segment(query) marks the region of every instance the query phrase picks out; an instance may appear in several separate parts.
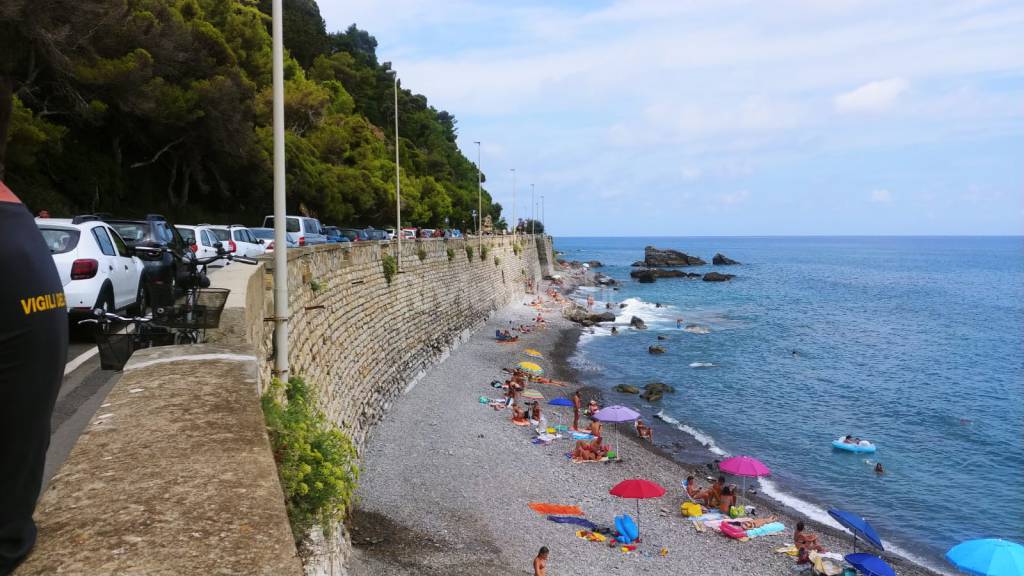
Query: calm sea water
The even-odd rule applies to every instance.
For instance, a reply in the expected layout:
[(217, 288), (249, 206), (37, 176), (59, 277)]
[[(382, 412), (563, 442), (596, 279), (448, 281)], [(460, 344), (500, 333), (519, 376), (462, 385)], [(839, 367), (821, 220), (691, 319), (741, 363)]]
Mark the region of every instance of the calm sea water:
[[(932, 566), (944, 566), (941, 556), (947, 548), (966, 538), (993, 536), (1024, 542), (1024, 313), (1024, 238), (1009, 238), (775, 238), (558, 238), (555, 246), (570, 259), (603, 261), (607, 275), (626, 280), (619, 291), (595, 291), (595, 299), (615, 301), (621, 324), (637, 314), (651, 327), (645, 332), (626, 330), (612, 338), (606, 329), (584, 336), (574, 359), (587, 383), (609, 388), (619, 383), (669, 382), (679, 390), (643, 413), (659, 412), (720, 454), (748, 454), (763, 460), (775, 473), (760, 489), (814, 517), (827, 520), (826, 507), (846, 508), (867, 517), (891, 547)], [(731, 283), (666, 278), (649, 285), (629, 281), (630, 263), (642, 259), (647, 244), (678, 249), (709, 261), (716, 251), (742, 262), (742, 266), (694, 268), (700, 272), (716, 269), (738, 274)], [(845, 433), (867, 438), (879, 445), (876, 455), (859, 455), (833, 450), (830, 442)], [(651, 356), (646, 351), (660, 333), (669, 336), (666, 355)], [(636, 397), (609, 394), (615, 400), (639, 405)], [(871, 464), (882, 461), (887, 473), (877, 477)], [(696, 328), (677, 330), (676, 319), (708, 329)]]

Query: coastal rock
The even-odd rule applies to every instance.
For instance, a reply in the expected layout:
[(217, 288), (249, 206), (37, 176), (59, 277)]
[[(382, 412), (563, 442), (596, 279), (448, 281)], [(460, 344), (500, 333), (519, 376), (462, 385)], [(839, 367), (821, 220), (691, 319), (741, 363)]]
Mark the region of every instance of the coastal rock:
[(676, 250), (666, 249), (659, 249), (653, 246), (645, 246), (645, 258), (641, 265), (645, 266), (649, 268), (660, 267), (695, 266), (704, 265), (707, 263), (698, 257), (689, 255)]
[(671, 269), (642, 268), (640, 269), (631, 271), (630, 276), (642, 283), (652, 283), (658, 278), (699, 278), (701, 274)]
[(599, 285), (608, 286), (613, 286), (619, 283), (612, 277), (599, 273), (595, 275), (594, 281)]
[(629, 385), (623, 384), (619, 384), (613, 388), (614, 391), (622, 393), (631, 394), (637, 394), (641, 391), (637, 387)]
[(605, 312), (594, 314), (590, 314), (588, 319), (594, 322), (608, 322), (613, 321), (617, 318), (614, 313), (610, 311), (605, 311)]
[(715, 265), (736, 265), (740, 264), (739, 262), (731, 259), (720, 253), (716, 253), (713, 257), (712, 262)]
[(653, 345), (648, 348), (648, 352), (651, 354), (663, 354), (667, 351), (663, 346)]
[(660, 341), (668, 340), (668, 336), (664, 335), (658, 335), (657, 338)]
[(620, 303), (619, 306), (620, 309), (623, 309), (627, 307), (627, 304), (623, 303)]
[(655, 382), (646, 385), (643, 392), (640, 397), (650, 402), (655, 402), (659, 400), (667, 393), (674, 393), (675, 389), (671, 386), (660, 382)]
[(732, 274), (724, 274), (716, 272), (709, 272), (704, 275), (702, 279), (706, 282), (724, 282), (732, 279), (736, 276)]
[(633, 316), (630, 321), (630, 326), (635, 329), (642, 330), (646, 330), (647, 327), (644, 321), (640, 318), (636, 316)]
[(596, 260), (592, 260), (587, 262), (590, 268), (600, 268), (604, 266), (602, 262)]

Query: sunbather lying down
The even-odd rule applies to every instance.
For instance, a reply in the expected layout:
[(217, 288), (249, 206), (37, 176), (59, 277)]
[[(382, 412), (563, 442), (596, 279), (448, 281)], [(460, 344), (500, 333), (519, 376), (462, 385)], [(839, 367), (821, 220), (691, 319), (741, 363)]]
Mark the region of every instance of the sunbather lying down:
[(739, 526), (745, 530), (754, 529), (778, 521), (774, 515), (766, 518), (758, 519), (745, 518), (745, 519), (738, 520)]
[(609, 447), (601, 444), (602, 438), (598, 436), (589, 442), (581, 440), (577, 441), (574, 449), (572, 455), (573, 460), (588, 461), (598, 461), (605, 457), (609, 451)]

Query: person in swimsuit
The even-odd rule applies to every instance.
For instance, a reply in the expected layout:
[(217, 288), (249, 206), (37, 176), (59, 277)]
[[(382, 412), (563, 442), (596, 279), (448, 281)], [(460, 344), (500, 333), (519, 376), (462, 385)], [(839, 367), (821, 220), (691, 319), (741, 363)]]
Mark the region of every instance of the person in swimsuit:
[(573, 406), (573, 429), (578, 431), (579, 427), (579, 423), (580, 413), (582, 401), (581, 397), (580, 390), (577, 389), (574, 393), (572, 398)]
[(698, 485), (693, 475), (687, 477), (686, 482), (686, 490), (687, 494), (690, 498), (695, 500), (703, 497), (702, 494), (703, 492)]
[(590, 427), (590, 434), (596, 437), (601, 437), (602, 433), (602, 428), (603, 426), (601, 422), (596, 420), (592, 420)]
[(702, 496), (705, 500), (705, 504), (709, 507), (716, 507), (719, 505), (722, 492), (725, 486), (725, 480), (724, 476), (719, 476), (716, 482), (712, 484), (710, 488), (703, 493)]
[(719, 499), (719, 511), (728, 516), (730, 508), (736, 504), (736, 497), (734, 493), (734, 490), (727, 486), (722, 488)]
[(825, 552), (827, 550), (819, 544), (815, 534), (805, 531), (805, 526), (803, 522), (799, 521), (796, 526), (794, 533), (794, 544), (797, 548), (801, 556), (805, 555), (809, 551)]
[(542, 546), (533, 561), (534, 576), (546, 576), (546, 567), (549, 553), (549, 549), (545, 546)]
[(511, 414), (513, 422), (521, 422), (525, 420), (525, 414), (523, 410), (519, 406), (517, 403), (512, 403), (512, 410)]
[(874, 470), (878, 475), (884, 474), (884, 470), (883, 465), (879, 462), (874, 466)]
[(640, 439), (645, 439), (653, 443), (653, 432), (652, 428), (646, 425), (641, 419), (637, 419), (635, 426), (637, 432)]
[(534, 401), (531, 412), (531, 419), (539, 422), (541, 419), (541, 407), (539, 401)]

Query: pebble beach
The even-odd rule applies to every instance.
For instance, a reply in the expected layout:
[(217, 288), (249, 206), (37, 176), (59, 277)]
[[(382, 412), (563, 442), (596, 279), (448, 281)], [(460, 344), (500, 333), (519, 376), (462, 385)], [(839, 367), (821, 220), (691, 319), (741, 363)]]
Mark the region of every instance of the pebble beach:
[[(481, 396), (496, 398), (502, 393), (489, 385), (508, 376), (502, 369), (526, 359), (522, 350), (530, 347), (545, 354), (541, 363), (551, 377), (570, 383), (566, 386), (531, 385), (546, 396), (542, 407), (550, 425), (571, 423), (572, 409), (549, 406), (547, 400), (573, 394), (574, 374), (564, 361), (574, 347), (580, 329), (562, 317), (554, 304), (545, 309), (546, 328), (522, 335), (516, 344), (497, 344), (493, 331), (531, 322), (536, 313), (526, 298), (496, 312), (489, 321), (396, 401), (365, 447), (356, 509), (348, 522), (354, 547), (351, 575), (446, 574), (530, 574), (532, 559), (542, 545), (550, 548), (549, 574), (685, 574), (703, 576), (746, 574), (784, 575), (800, 573), (793, 557), (775, 551), (791, 543), (793, 527), (801, 517), (772, 500), (752, 495), (741, 501), (756, 506), (758, 519), (774, 515), (786, 526), (785, 532), (742, 541), (730, 539), (708, 528), (701, 533), (678, 509), (686, 498), (681, 482), (692, 472), (705, 487), (714, 471), (687, 468), (646, 443), (638, 444), (631, 425), (620, 424), (618, 434), (621, 462), (573, 463), (566, 456), (575, 442), (568, 436), (544, 446), (532, 444), (533, 429), (512, 425), (508, 410), (497, 411), (479, 402)], [(528, 507), (531, 501), (579, 506), (589, 521), (609, 527), (617, 514), (636, 515), (636, 501), (614, 497), (607, 492), (617, 483), (628, 478), (651, 479), (667, 489), (664, 497), (640, 501), (641, 544), (632, 553), (577, 537), (577, 526), (552, 522)], [(829, 551), (851, 553), (851, 536), (806, 521)], [(928, 575), (932, 572), (892, 555), (884, 556), (900, 575)], [(617, 435), (606, 428), (605, 436), (614, 444)], [(586, 390), (584, 402), (595, 392)]]

